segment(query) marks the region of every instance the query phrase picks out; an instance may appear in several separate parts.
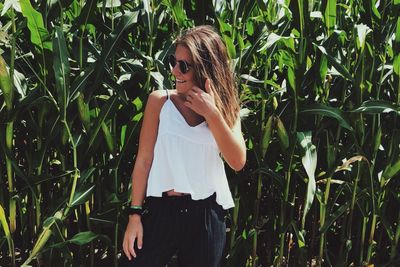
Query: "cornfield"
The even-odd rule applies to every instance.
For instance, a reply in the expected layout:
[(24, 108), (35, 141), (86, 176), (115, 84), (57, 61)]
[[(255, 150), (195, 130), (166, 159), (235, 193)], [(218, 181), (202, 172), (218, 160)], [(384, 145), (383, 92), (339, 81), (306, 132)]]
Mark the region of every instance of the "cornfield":
[[(238, 174), (226, 168), (236, 206), (227, 215), (227, 242), (222, 266), (400, 266), (400, 252), (400, 0), (282, 0), (278, 1), (156, 0), (139, 1), (113, 0), (68, 0), (64, 1), (6, 0), (0, 3), (0, 200), (0, 266), (117, 266), (127, 218), (123, 207), (129, 202), (131, 183), (130, 177), (137, 148), (139, 129), (147, 96), (154, 90), (173, 87), (167, 62), (168, 55), (174, 51), (173, 40), (184, 29), (203, 24), (212, 24), (226, 43), (236, 77), (242, 106), (242, 125), (247, 147), (247, 165)], [(168, 266), (176, 266), (174, 259)]]

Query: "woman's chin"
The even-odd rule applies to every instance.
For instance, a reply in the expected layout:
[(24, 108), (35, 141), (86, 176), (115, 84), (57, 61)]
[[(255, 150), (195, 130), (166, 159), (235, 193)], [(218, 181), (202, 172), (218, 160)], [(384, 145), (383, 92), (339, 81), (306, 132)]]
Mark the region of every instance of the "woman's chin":
[(187, 84), (181, 84), (177, 83), (176, 86), (176, 90), (178, 94), (184, 94), (190, 90), (190, 88), (187, 88), (189, 87), (185, 85)]

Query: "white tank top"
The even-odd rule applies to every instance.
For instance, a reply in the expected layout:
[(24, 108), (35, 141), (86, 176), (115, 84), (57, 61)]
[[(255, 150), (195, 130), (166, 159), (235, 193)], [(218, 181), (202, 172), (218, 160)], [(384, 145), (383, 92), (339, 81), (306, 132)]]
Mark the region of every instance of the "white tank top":
[(234, 204), (228, 183), (224, 167), (217, 144), (205, 121), (196, 126), (190, 126), (179, 111), (168, 95), (168, 91), (166, 89), (167, 99), (160, 110), (159, 121), (158, 136), (155, 144), (153, 161), (149, 174), (146, 195), (160, 197), (163, 192), (174, 189), (174, 192), (189, 193), (193, 200), (205, 199), (216, 192), (216, 200), (225, 210), (234, 207)]

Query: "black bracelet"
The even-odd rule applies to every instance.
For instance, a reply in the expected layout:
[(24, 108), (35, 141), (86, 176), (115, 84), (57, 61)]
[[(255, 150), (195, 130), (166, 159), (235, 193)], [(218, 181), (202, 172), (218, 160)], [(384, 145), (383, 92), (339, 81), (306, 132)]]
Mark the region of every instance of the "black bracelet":
[(136, 214), (141, 216), (143, 211), (142, 208), (143, 207), (133, 206), (128, 206), (126, 210), (128, 215), (131, 215)]

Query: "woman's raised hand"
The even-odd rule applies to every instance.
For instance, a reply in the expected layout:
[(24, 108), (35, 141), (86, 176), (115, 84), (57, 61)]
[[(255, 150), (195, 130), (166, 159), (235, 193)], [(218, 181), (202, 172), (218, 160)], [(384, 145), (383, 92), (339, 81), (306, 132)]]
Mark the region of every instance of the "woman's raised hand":
[(193, 86), (186, 96), (186, 100), (184, 103), (185, 105), (197, 113), (202, 116), (207, 120), (208, 117), (217, 111), (215, 103), (214, 93), (211, 89), (211, 81), (207, 77), (205, 84), (205, 91), (201, 90), (198, 86)]
[(136, 257), (136, 253), (134, 249), (135, 239), (137, 242), (137, 246), (140, 250), (141, 249), (143, 244), (143, 228), (140, 216), (133, 214), (135, 215), (130, 215), (129, 222), (126, 229), (124, 236), (123, 245), (123, 250), (128, 259), (131, 260), (133, 255), (134, 259)]

